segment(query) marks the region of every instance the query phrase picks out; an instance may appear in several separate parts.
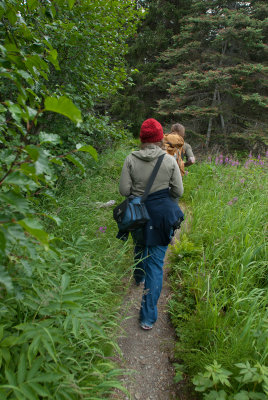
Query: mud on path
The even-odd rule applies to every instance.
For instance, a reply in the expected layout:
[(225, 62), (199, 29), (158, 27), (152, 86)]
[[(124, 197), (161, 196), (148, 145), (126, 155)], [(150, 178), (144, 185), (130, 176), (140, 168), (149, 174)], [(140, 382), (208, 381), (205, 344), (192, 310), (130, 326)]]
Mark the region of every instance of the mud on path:
[(158, 319), (152, 330), (146, 331), (142, 330), (139, 325), (138, 319), (143, 287), (138, 287), (132, 283), (126, 296), (122, 310), (122, 331), (118, 339), (118, 344), (122, 352), (122, 357), (120, 361), (120, 367), (127, 371), (128, 375), (122, 376), (122, 384), (130, 392), (129, 396), (118, 391), (114, 392), (111, 398), (123, 400), (168, 400), (172, 399), (185, 400), (194, 399), (188, 392), (185, 382), (178, 384), (174, 384), (174, 377), (175, 373), (172, 361), (174, 362), (175, 333), (169, 319), (167, 304), (170, 294), (168, 282), (168, 251), (167, 253), (164, 269), (164, 276), (163, 287), (158, 304)]

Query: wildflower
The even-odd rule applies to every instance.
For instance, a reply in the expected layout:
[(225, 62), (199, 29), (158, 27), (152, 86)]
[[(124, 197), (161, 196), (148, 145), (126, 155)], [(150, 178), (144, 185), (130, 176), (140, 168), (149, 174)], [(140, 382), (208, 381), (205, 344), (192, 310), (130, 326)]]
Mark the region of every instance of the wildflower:
[(208, 161), (210, 164), (212, 159), (211, 156), (208, 156)]
[(223, 164), (223, 159), (221, 157), (220, 162), (220, 164)]
[(219, 159), (220, 158), (216, 157), (215, 162), (216, 166), (218, 163)]
[(189, 172), (187, 171), (185, 171), (185, 175), (188, 175)]
[(240, 181), (240, 183), (244, 184), (245, 183), (245, 179), (243, 177)]
[(228, 163), (229, 159), (227, 156), (225, 159), (225, 163)]
[(102, 233), (106, 233), (106, 231), (107, 227), (105, 226), (100, 226), (99, 228), (99, 232)]
[(231, 199), (227, 204), (231, 206), (232, 204), (233, 206), (233, 201)]
[(238, 201), (238, 197), (234, 197), (232, 201), (234, 202)]

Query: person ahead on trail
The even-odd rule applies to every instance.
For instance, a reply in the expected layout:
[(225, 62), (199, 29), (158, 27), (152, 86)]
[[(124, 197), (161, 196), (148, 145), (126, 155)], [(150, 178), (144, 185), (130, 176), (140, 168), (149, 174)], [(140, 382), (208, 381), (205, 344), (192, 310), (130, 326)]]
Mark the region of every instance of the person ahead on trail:
[(176, 160), (180, 170), (182, 177), (183, 177), (185, 173), (184, 168), (184, 163), (182, 157), (184, 141), (183, 137), (177, 134), (171, 133), (169, 134), (165, 134), (164, 137), (164, 148), (168, 154), (175, 157)]
[(163, 130), (161, 125), (156, 119), (148, 119), (143, 122), (140, 132), (141, 149), (133, 152), (126, 157), (121, 174), (119, 188), (121, 195), (126, 196), (142, 196), (150, 176), (159, 156), (165, 154), (145, 204), (151, 219), (146, 223), (144, 227), (137, 230), (132, 233), (135, 247), (134, 250), (134, 256), (136, 264), (134, 271), (134, 278), (137, 286), (144, 282), (145, 287), (140, 310), (140, 326), (144, 329), (151, 329), (157, 318), (157, 304), (162, 288), (164, 259), (168, 245), (170, 242), (180, 219), (183, 215), (176, 201), (183, 193), (183, 184), (179, 168), (174, 157), (169, 155), (162, 149), (163, 143)]
[[(195, 163), (195, 158), (192, 149), (190, 145), (184, 141), (185, 135), (185, 127), (178, 123), (172, 125), (170, 134), (164, 134), (164, 142), (165, 148), (167, 152), (175, 157), (179, 166), (182, 176), (185, 174), (184, 167), (189, 166)], [(186, 162), (183, 161), (184, 153), (186, 157)]]

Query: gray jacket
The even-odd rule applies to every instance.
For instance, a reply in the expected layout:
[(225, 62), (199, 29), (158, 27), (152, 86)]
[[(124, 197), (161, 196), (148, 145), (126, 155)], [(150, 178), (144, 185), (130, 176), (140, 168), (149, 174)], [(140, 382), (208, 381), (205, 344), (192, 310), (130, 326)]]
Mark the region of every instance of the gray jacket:
[[(141, 196), (144, 192), (147, 183), (158, 158), (162, 154), (167, 153), (155, 144), (149, 144), (146, 148), (133, 152), (126, 157), (121, 174), (119, 188), (121, 195), (126, 196), (132, 194), (135, 196)], [(179, 198), (183, 193), (183, 186), (182, 179), (179, 168), (174, 157), (168, 154), (166, 154), (163, 160), (152, 187), (149, 193), (152, 193), (163, 189), (170, 188), (170, 195), (174, 200)]]

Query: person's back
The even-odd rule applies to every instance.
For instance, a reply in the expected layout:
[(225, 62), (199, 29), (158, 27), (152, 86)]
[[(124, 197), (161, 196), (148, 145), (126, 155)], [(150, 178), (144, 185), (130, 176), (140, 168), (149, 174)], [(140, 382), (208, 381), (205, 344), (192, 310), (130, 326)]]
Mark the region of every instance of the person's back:
[(141, 328), (147, 330), (152, 328), (157, 319), (157, 304), (162, 288), (164, 258), (169, 244), (179, 223), (183, 220), (183, 214), (174, 198), (181, 196), (183, 192), (183, 185), (181, 175), (177, 164), (175, 158), (169, 155), (162, 149), (163, 129), (160, 123), (153, 119), (148, 119), (143, 122), (140, 132), (141, 150), (135, 151), (127, 156), (124, 163), (121, 174), (119, 188), (120, 193), (125, 196), (141, 196), (143, 195), (150, 176), (158, 158), (163, 154), (165, 154), (145, 203), (150, 219), (143, 227), (135, 230), (132, 234), (135, 246), (134, 251), (136, 264), (133, 275), (137, 285), (144, 283), (144, 292), (141, 305), (139, 318)]
[[(120, 193), (124, 196), (128, 196), (131, 194), (135, 196), (142, 196), (150, 176), (159, 156), (165, 153), (165, 151), (153, 143), (149, 143), (140, 150), (135, 151), (128, 155), (125, 161), (123, 168), (119, 187)], [(153, 193), (164, 189), (169, 188), (169, 194), (172, 199), (178, 199), (183, 193), (183, 187), (178, 171), (179, 173), (174, 157), (165, 156), (162, 162), (161, 168), (160, 168), (149, 193)]]
[[(189, 166), (195, 163), (195, 157), (193, 153), (192, 149), (189, 143), (185, 142), (185, 127), (182, 125), (178, 123), (172, 125), (170, 135), (176, 135), (180, 138), (184, 140), (180, 153), (178, 155), (178, 164), (180, 167), (182, 173), (182, 177), (184, 174), (184, 166)], [(184, 162), (184, 154), (186, 158), (186, 162)]]
[(183, 178), (184, 175), (184, 163), (182, 157), (184, 142), (184, 141), (183, 137), (178, 134), (174, 132), (174, 133), (165, 134), (164, 137), (164, 145), (166, 152), (175, 158), (180, 169), (180, 171)]

